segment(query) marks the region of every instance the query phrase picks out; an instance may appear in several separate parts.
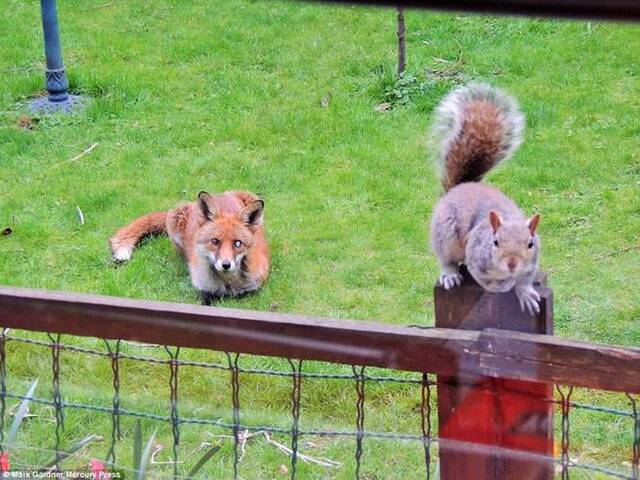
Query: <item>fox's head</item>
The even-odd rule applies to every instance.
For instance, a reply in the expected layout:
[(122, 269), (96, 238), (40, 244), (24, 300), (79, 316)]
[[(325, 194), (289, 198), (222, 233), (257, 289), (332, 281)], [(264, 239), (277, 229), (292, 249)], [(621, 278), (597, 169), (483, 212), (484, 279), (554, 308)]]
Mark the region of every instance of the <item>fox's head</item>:
[(196, 241), (199, 251), (206, 256), (212, 268), (223, 275), (235, 273), (240, 267), (244, 258), (253, 245), (255, 229), (262, 225), (264, 205), (263, 200), (256, 200), (245, 207), (237, 213), (231, 214), (220, 211), (212, 200), (211, 195), (206, 192), (200, 192), (198, 199), (198, 205), (202, 214), (207, 220), (199, 229), (196, 235)]

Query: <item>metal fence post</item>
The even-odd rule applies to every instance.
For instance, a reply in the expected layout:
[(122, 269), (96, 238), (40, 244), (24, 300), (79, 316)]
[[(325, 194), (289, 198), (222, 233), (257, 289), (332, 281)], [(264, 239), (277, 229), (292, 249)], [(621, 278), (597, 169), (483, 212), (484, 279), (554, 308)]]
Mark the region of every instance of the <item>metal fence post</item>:
[(48, 93), (49, 102), (61, 102), (67, 100), (69, 96), (67, 91), (69, 86), (65, 71), (63, 62), (56, 6), (56, 0), (41, 0), (41, 4), (42, 20), (47, 68), (45, 74), (46, 76), (45, 87)]
[[(553, 480), (553, 407), (549, 401), (553, 398), (552, 384), (519, 381), (468, 374), (453, 377), (438, 376), (438, 413), (440, 438), (462, 442), (443, 442), (440, 448), (440, 479), (447, 480), (470, 478), (477, 480)], [(547, 278), (542, 277), (536, 287), (541, 297), (541, 312), (535, 316), (522, 312), (514, 292), (502, 293), (488, 293), (465, 272), (465, 279), (462, 285), (449, 291), (437, 285), (434, 290), (436, 327), (471, 330), (495, 328), (529, 333), (552, 334), (552, 291), (544, 286)], [(535, 454), (530, 456), (519, 452)]]
[(81, 97), (68, 94), (69, 83), (67, 78), (63, 61), (57, 13), (56, 0), (41, 0), (41, 12), (46, 60), (45, 81), (45, 87), (49, 96), (36, 98), (29, 103), (32, 111), (48, 113), (55, 111), (69, 112), (81, 106)]

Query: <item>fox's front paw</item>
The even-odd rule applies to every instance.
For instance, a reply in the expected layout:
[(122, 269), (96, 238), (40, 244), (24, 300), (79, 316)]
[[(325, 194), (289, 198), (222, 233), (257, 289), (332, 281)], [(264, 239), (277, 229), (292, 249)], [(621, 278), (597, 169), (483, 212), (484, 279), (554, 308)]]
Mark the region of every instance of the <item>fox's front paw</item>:
[(538, 314), (540, 312), (540, 308), (539, 304), (540, 296), (531, 284), (524, 286), (516, 286), (515, 292), (519, 301), (522, 311), (528, 311), (532, 315)]
[(456, 272), (454, 273), (442, 273), (439, 279), (439, 283), (447, 290), (449, 290), (455, 287), (460, 285), (462, 283), (463, 277), (460, 273)]
[(206, 291), (200, 291), (200, 294), (201, 304), (206, 306), (210, 306), (215, 304), (220, 298), (220, 296), (214, 293)]
[(213, 295), (209, 292), (205, 291), (201, 291), (200, 294), (201, 304), (205, 306), (208, 306), (212, 304), (214, 299)]

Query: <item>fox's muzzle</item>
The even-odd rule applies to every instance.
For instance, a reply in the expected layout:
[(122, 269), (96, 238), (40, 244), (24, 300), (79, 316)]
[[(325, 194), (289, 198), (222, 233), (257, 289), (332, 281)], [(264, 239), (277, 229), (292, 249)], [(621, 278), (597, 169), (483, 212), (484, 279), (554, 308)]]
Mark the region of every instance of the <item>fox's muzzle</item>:
[(237, 263), (235, 260), (221, 259), (216, 259), (213, 265), (214, 269), (218, 272), (222, 273), (233, 272), (237, 269)]

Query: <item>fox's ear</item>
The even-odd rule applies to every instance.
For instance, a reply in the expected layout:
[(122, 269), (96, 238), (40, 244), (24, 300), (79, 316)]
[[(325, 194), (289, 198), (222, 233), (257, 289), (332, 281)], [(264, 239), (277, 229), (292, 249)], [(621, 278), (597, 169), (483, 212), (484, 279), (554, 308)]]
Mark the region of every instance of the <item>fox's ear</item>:
[(531, 235), (535, 235), (536, 230), (541, 217), (540, 218), (540, 214), (536, 214), (527, 221), (527, 226), (529, 229), (531, 233)]
[(211, 220), (218, 214), (217, 208), (215, 206), (213, 202), (210, 194), (202, 190), (198, 195), (198, 204), (202, 214), (206, 219)]
[(260, 199), (254, 201), (250, 204), (243, 208), (239, 213), (239, 217), (242, 222), (248, 225), (261, 225), (263, 221), (264, 201)]
[(502, 220), (500, 216), (497, 212), (493, 211), (490, 211), (489, 216), (490, 223), (492, 227), (494, 234), (495, 234), (502, 224)]

